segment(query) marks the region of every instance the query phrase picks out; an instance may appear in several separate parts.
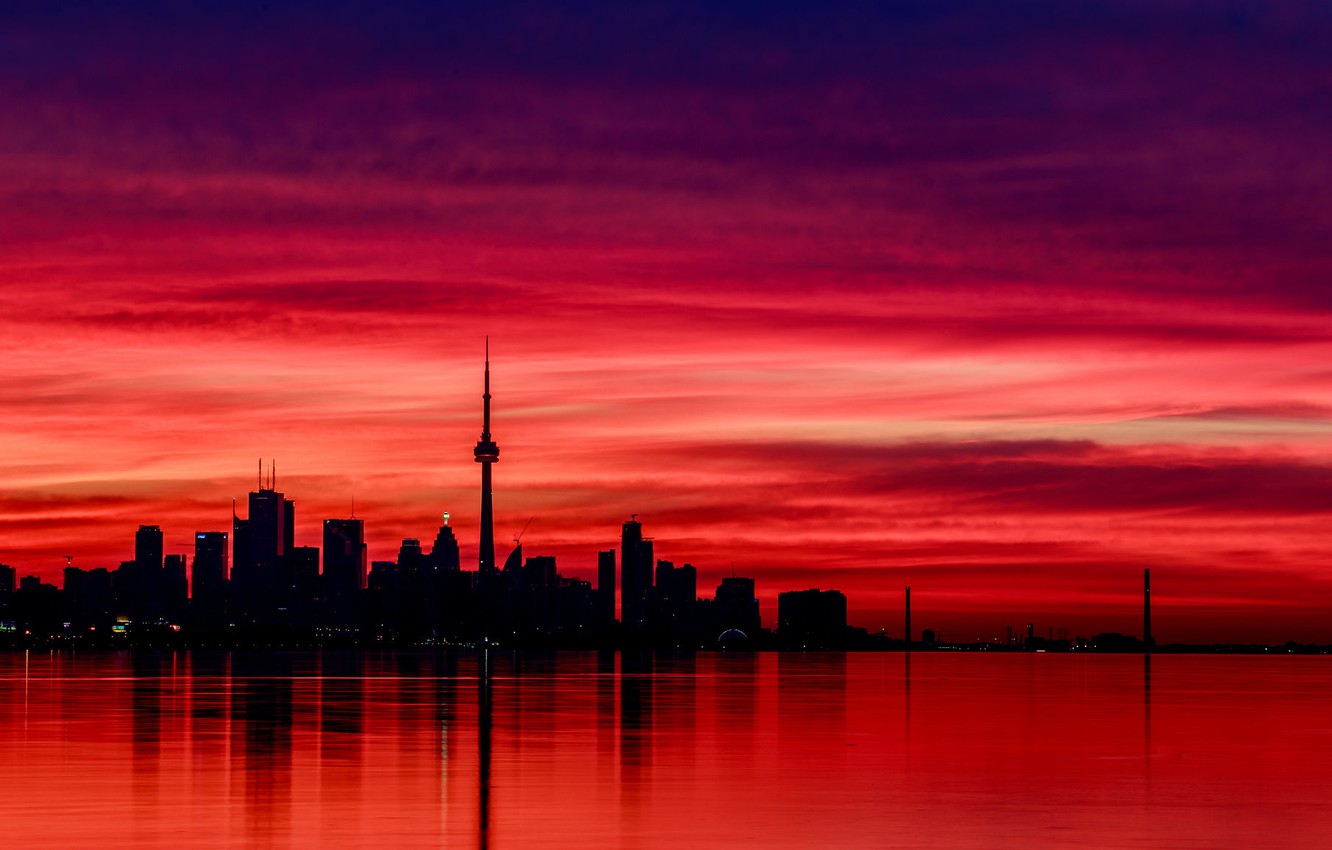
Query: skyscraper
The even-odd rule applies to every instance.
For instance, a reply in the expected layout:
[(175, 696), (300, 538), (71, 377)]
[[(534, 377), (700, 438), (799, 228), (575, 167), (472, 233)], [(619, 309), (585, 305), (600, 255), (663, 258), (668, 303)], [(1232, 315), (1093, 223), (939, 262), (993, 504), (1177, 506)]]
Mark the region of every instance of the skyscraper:
[(196, 531), (192, 578), (192, 597), (197, 619), (204, 628), (213, 628), (221, 624), (224, 617), (227, 574), (227, 553), (228, 533), (219, 531)]
[(491, 398), (489, 381), (488, 340), (487, 338), (485, 359), (483, 405), (483, 431), (474, 451), (474, 461), (482, 464), (481, 519), (479, 557), (479, 572), (483, 574), (493, 573), (496, 569), (494, 549), (493, 528), (491, 466), (498, 461), (499, 450), (490, 433), (490, 404)]
[(16, 588), (16, 569), (4, 564), (0, 564), (0, 609), (6, 608), (10, 603)]
[(598, 552), (597, 612), (598, 618), (602, 623), (608, 624), (615, 620), (616, 610), (616, 562), (615, 549)]
[(163, 569), (164, 553), (164, 536), (159, 526), (151, 525), (140, 525), (135, 535), (135, 561), (142, 572), (159, 572)]
[(162, 590), (162, 612), (168, 621), (179, 625), (185, 619), (189, 589), (187, 571), (187, 560), (185, 554), (170, 554), (164, 556), (161, 584)]
[(259, 489), (248, 494), (249, 517), (243, 521), (233, 519), (233, 540), (232, 579), (236, 599), (242, 613), (251, 619), (260, 618), (286, 604), (292, 585), (290, 571), (285, 556), (293, 541), (294, 505), (275, 489), (275, 471), (265, 486), (261, 476)]
[(759, 603), (756, 597), (754, 579), (745, 577), (724, 577), (714, 595), (714, 607), (723, 629), (738, 629), (753, 638), (760, 630), (761, 626)]
[(625, 627), (634, 630), (644, 630), (647, 625), (647, 600), (652, 584), (652, 561), (650, 544), (642, 538), (642, 527), (635, 516), (622, 524), (621, 567), (621, 620)]
[(135, 620), (150, 620), (162, 616), (164, 599), (163, 580), (164, 537), (159, 525), (140, 525), (135, 534), (135, 556), (128, 580), (125, 584), (123, 601), (127, 610)]
[(433, 569), (437, 571), (456, 572), (460, 570), (460, 555), (458, 542), (449, 523), (449, 515), (447, 511), (443, 515), (443, 523), (440, 527), (434, 540), (429, 556), (429, 560)]
[(325, 519), (323, 525), (323, 574), (324, 592), (328, 596), (334, 617), (340, 623), (350, 621), (354, 612), (354, 604), (357, 593), (366, 587), (367, 549), (364, 540), (364, 520), (349, 518), (345, 519)]

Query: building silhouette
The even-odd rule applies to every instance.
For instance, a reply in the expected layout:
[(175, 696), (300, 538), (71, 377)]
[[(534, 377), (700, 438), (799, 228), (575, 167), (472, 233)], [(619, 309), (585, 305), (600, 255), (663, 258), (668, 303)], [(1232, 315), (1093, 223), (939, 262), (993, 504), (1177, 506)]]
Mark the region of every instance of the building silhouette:
[[(595, 582), (562, 575), (552, 555), (525, 556), (520, 534), (502, 569), (497, 569), (494, 547), (492, 469), (500, 454), (492, 433), (488, 341), (483, 368), (483, 426), (472, 456), (482, 466), (480, 539), (475, 571), (462, 569), (459, 543), (446, 512), (427, 550), (421, 537), (404, 537), (393, 560), (374, 561), (369, 570), (364, 520), (353, 517), (322, 520), (322, 548), (295, 546), (295, 503), (276, 487), (275, 463), (266, 470), (260, 460), (257, 489), (247, 494), (247, 515), (241, 518), (233, 499), (231, 531), (196, 531), (191, 570), (184, 554), (165, 554), (162, 528), (140, 524), (134, 536), (134, 557), (115, 570), (67, 568), (64, 591), (26, 575), (15, 589), (15, 570), (0, 565), (0, 632), (14, 633), (18, 622), (42, 639), (91, 640), (89, 634), (146, 645), (185, 641), (274, 646), (288, 640), (359, 645), (455, 643), (598, 647), (621, 644), (639, 647), (716, 645), (719, 634), (743, 632), (749, 641), (765, 640), (753, 578), (733, 576), (722, 580), (712, 599), (698, 599), (698, 569), (655, 557), (656, 547), (635, 514), (621, 525), (618, 580), (615, 548), (597, 552)], [(783, 594), (780, 615), (784, 633), (832, 634), (845, 625), (845, 598), (836, 591)]]
[(715, 619), (713, 626), (719, 633), (729, 630), (737, 630), (752, 638), (758, 635), (761, 629), (760, 607), (757, 599), (754, 578), (731, 576), (722, 579), (715, 592), (713, 610)]
[(364, 524), (362, 519), (349, 518), (345, 519), (324, 519), (323, 524), (323, 571), (322, 575), (323, 593), (327, 600), (329, 623), (350, 626), (356, 623), (358, 616), (358, 596), (367, 584), (367, 549), (364, 539)]
[(428, 557), (434, 570), (442, 572), (457, 572), (461, 569), (460, 550), (458, 541), (449, 522), (449, 515), (446, 511), (443, 515), (443, 523), (439, 528), (435, 537)]
[(293, 546), (294, 523), (294, 503), (286, 499), (284, 494), (276, 490), (274, 469), (266, 486), (261, 477), (259, 489), (248, 494), (248, 519), (242, 520), (233, 515), (232, 589), (236, 615), (242, 622), (269, 623), (275, 621), (278, 610), (286, 607), (292, 593), (292, 578), (285, 554)]
[(14, 567), (3, 564), (0, 564), (0, 610), (7, 608), (12, 601), (13, 596), (16, 590), (16, 571)]
[(161, 616), (170, 624), (179, 625), (185, 622), (187, 615), (189, 588), (187, 569), (187, 557), (183, 554), (169, 554), (164, 556), (160, 587), (162, 602)]
[(195, 533), (195, 547), (192, 571), (193, 586), (192, 611), (195, 624), (204, 631), (213, 631), (221, 628), (225, 622), (228, 579), (228, 533), (220, 531), (200, 531)]
[(778, 594), (778, 610), (777, 635), (785, 642), (805, 644), (828, 645), (835, 644), (845, 636), (847, 625), (847, 601), (844, 594), (835, 590), (810, 589), (801, 591), (787, 591)]
[(635, 516), (622, 524), (621, 549), (621, 621), (626, 629), (641, 632), (647, 629), (647, 616), (648, 596), (652, 586), (652, 571), (650, 549), (642, 535), (642, 527)]
[(481, 574), (492, 573), (496, 570), (493, 531), (492, 490), (492, 466), (499, 460), (499, 448), (492, 438), (490, 430), (491, 422), (491, 399), (487, 338), (484, 373), (483, 412), (483, 427), (480, 439), (474, 449), (474, 461), (482, 464), (480, 533), (478, 569)]
[(597, 586), (597, 605), (598, 619), (603, 623), (609, 624), (616, 619), (616, 566), (615, 549), (598, 551)]
[(140, 525), (135, 534), (135, 551), (133, 566), (129, 567), (123, 583), (125, 594), (123, 601), (127, 613), (134, 618), (147, 620), (163, 618), (165, 605), (163, 584), (164, 538), (161, 528), (155, 525)]

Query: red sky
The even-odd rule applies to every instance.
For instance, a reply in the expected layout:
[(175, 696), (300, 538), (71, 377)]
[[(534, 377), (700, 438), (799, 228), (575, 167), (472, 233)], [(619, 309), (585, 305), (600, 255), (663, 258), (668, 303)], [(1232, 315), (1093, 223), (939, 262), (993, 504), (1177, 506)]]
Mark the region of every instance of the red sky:
[(901, 587), (912, 585), (916, 624), (963, 637), (999, 634), (1005, 625), (1137, 633), (1140, 569), (1152, 566), (1158, 640), (1332, 640), (1330, 315), (1329, 15), (1317, 5), (1209, 10), (1170, 4), (1120, 4), (1082, 13), (1057, 4), (979, 5), (669, 7), (632, 12), (590, 7), (559, 15), (519, 4), (484, 12), (241, 6), (215, 15), (169, 5), (137, 12), (18, 10), (0, 38), (0, 387), (6, 435), (0, 461), (0, 561), (55, 581), (69, 553), (85, 568), (128, 559), (138, 523), (161, 524), (171, 551), (188, 551), (193, 531), (228, 528), (231, 501), (253, 488), (257, 458), (277, 458), (279, 488), (297, 502), (297, 543), (317, 546), (320, 519), (350, 512), (366, 520), (371, 559), (392, 559), (402, 536), (432, 537), (441, 511), (451, 511), (467, 558), (475, 558), (481, 347), (492, 338), (498, 541), (533, 519), (524, 550), (557, 556), (563, 574), (592, 578), (597, 550), (617, 546), (620, 521), (637, 512), (663, 558), (697, 565), (703, 590), (734, 569), (757, 579), (769, 624), (778, 590), (816, 586), (846, 591), (855, 624), (899, 632)]

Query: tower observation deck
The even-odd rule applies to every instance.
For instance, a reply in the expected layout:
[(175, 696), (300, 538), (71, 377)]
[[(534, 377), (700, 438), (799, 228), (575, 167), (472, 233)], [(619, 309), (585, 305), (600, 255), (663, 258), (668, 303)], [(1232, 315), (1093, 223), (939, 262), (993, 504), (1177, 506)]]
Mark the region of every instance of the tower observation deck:
[(494, 551), (491, 465), (499, 461), (499, 450), (490, 433), (491, 401), (488, 350), (488, 339), (487, 337), (484, 374), (483, 413), (483, 428), (480, 439), (474, 448), (474, 460), (482, 465), (481, 510), (481, 520), (478, 570), (482, 573), (494, 572), (496, 568)]

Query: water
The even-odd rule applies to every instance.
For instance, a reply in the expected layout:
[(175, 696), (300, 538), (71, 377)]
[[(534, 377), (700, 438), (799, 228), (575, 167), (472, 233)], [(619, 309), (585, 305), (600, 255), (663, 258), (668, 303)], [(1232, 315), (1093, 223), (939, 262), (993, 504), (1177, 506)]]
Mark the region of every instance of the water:
[(1332, 658), (1171, 656), (1109, 656), (890, 654), (741, 655), (491, 654), (488, 674), (475, 655), (419, 653), (15, 653), (0, 654), (0, 832), (13, 847), (190, 847), (791, 848), (1324, 847), (1332, 813)]

